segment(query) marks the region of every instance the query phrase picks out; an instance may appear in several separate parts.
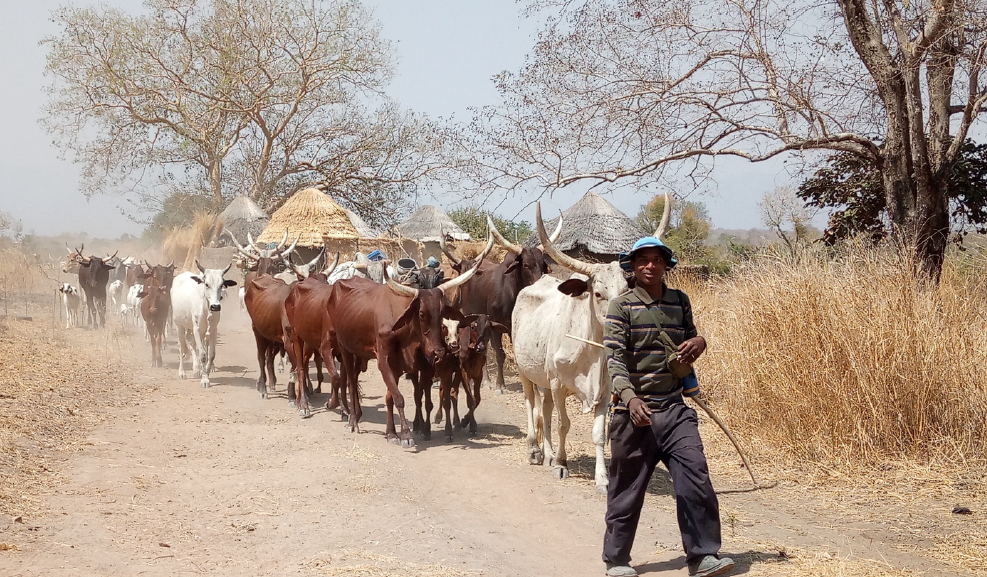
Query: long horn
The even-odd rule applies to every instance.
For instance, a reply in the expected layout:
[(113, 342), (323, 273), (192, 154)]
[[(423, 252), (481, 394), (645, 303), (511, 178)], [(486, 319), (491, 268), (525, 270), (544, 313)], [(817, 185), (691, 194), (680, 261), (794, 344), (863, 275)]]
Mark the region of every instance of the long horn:
[(489, 230), (498, 243), (516, 256), (521, 254), (522, 247), (509, 242), (504, 238), (496, 227), (489, 213), (487, 216), (487, 221)]
[(226, 232), (233, 243), (237, 250), (240, 254), (252, 259), (256, 261), (257, 257), (248, 251), (241, 245), (238, 242), (232, 233), (228, 229), (224, 232)]
[(340, 252), (337, 252), (335, 259), (331, 267), (326, 267), (321, 273), (327, 276), (327, 277), (331, 275), (334, 271), (338, 265), (340, 258)]
[(656, 238), (660, 239), (666, 231), (670, 220), (671, 208), (671, 198), (667, 190), (665, 193), (665, 199), (662, 217), (660, 223), (653, 236)]
[(590, 264), (575, 258), (569, 256), (560, 251), (548, 237), (541, 214), (540, 201), (536, 205), (536, 225), (541, 242), (543, 246), (543, 251), (546, 253), (559, 264), (575, 272), (581, 273), (588, 276), (593, 273), (594, 267)]
[(286, 229), (282, 239), (280, 243), (278, 245), (276, 249), (280, 251), (285, 245), (287, 241), (289, 233), (287, 226)]
[(221, 276), (225, 277), (225, 276), (232, 267), (233, 265), (232, 261), (224, 270), (223, 268), (223, 272)]
[(563, 221), (563, 217), (561, 211), (559, 216), (557, 225), (555, 229), (549, 238), (553, 243), (557, 242), (561, 235), (562, 231)]
[(249, 244), (253, 249), (259, 253), (264, 249), (260, 248), (254, 241), (250, 232), (248, 232), (247, 235), (247, 239)]
[(393, 280), (385, 268), (385, 273), (384, 275), (386, 283), (391, 289), (395, 293), (412, 297), (413, 298), (417, 298), (420, 290), (397, 283)]
[(474, 275), (482, 263), (483, 259), (487, 256), (492, 249), (494, 242), (494, 237), (492, 231), (488, 236), (488, 242), (483, 252), (478, 257), (476, 262), (473, 267), (464, 273), (440, 284), (437, 288), (445, 294), (449, 290), (465, 283)]
[(293, 252), (296, 246), (300, 239), (301, 233), (299, 233), (294, 242), (286, 249), (280, 252), (280, 256), (283, 260), (285, 258)]
[(205, 270), (196, 258), (195, 261), (194, 261), (197, 268), (199, 269), (200, 273), (205, 273)]
[(441, 250), (451, 262), (457, 265), (461, 264), (462, 261), (451, 252), (445, 242), (444, 234), (441, 234), (439, 240), (439, 245)]
[(119, 251), (117, 250), (114, 254), (108, 257), (102, 259), (102, 260), (104, 264), (108, 264), (113, 258), (115, 258)]

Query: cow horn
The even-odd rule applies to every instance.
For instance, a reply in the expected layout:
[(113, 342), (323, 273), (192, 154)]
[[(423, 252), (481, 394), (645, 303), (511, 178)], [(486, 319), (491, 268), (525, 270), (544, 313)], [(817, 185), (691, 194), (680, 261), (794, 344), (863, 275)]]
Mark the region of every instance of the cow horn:
[(265, 249), (262, 249), (255, 243), (250, 232), (248, 232), (247, 235), (247, 239), (250, 246), (259, 253)]
[(175, 265), (173, 260), (169, 262), (169, 264), (165, 267), (168, 268), (174, 268)]
[(549, 238), (553, 243), (557, 242), (560, 237), (562, 232), (563, 220), (563, 216), (560, 210), (560, 214), (557, 225), (555, 229)]
[[(285, 250), (280, 252), (280, 257), (283, 259), (289, 256), (294, 250), (296, 246), (300, 239), (301, 233), (299, 233), (294, 242)], [(287, 230), (286, 233), (287, 235)]]
[[(285, 245), (287, 241), (289, 234), (289, 233), (287, 226), (285, 232), (281, 241), (278, 245), (276, 250), (281, 250)], [(299, 236), (300, 238), (300, 234), (299, 232)]]
[(225, 276), (232, 267), (233, 265), (232, 261), (224, 270), (223, 268), (223, 272), (222, 276), (225, 277)]
[(119, 251), (117, 250), (114, 254), (108, 257), (101, 259), (104, 264), (109, 264), (109, 261), (112, 261), (114, 257), (115, 258)]
[(489, 213), (487, 216), (487, 221), (489, 230), (498, 243), (516, 256), (521, 254), (522, 249), (523, 248), (515, 244), (511, 243), (504, 238), (496, 227)]
[(200, 273), (205, 273), (205, 270), (196, 258), (195, 261), (194, 261), (197, 268), (199, 269)]
[(386, 283), (391, 289), (395, 293), (400, 295), (409, 296), (416, 299), (420, 290), (403, 285), (395, 282), (390, 276), (385, 267), (385, 273), (384, 275)]
[(487, 256), (492, 249), (494, 242), (494, 238), (492, 231), (488, 236), (488, 242), (483, 252), (478, 257), (476, 262), (472, 268), (460, 275), (442, 283), (437, 288), (445, 294), (449, 290), (465, 283), (474, 275), (482, 263), (483, 259)]
[(230, 238), (238, 252), (242, 255), (249, 258), (253, 260), (257, 260), (257, 257), (249, 252), (241, 245), (237, 241), (232, 233), (228, 230), (224, 232), (226, 232)]
[(671, 211), (671, 198), (668, 192), (665, 192), (665, 199), (662, 217), (660, 223), (653, 236), (656, 238), (660, 239), (666, 231), (669, 223)]
[(441, 234), (439, 240), (439, 245), (442, 252), (449, 258), (451, 262), (457, 265), (461, 264), (462, 260), (452, 254), (445, 241), (444, 234)]
[(304, 265), (309, 271), (313, 270), (316, 266), (319, 260), (324, 256), (325, 252), (325, 247), (323, 247), (313, 260)]
[(331, 275), (334, 271), (338, 265), (341, 253), (337, 252), (335, 259), (331, 267), (326, 267), (321, 273), (327, 276), (327, 277)]
[(543, 220), (541, 215), (540, 202), (536, 203), (536, 225), (541, 242), (543, 246), (543, 251), (546, 253), (559, 264), (575, 272), (584, 274), (589, 276), (594, 272), (594, 267), (590, 264), (575, 258), (569, 256), (560, 251), (551, 240), (546, 233)]

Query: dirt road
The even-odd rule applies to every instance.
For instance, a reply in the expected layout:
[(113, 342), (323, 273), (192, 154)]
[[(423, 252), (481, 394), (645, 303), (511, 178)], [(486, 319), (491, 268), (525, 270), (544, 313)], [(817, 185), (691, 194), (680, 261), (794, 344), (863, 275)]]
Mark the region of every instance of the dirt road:
[[(71, 575), (496, 575), (599, 576), (605, 500), (594, 492), (587, 416), (574, 419), (572, 478), (556, 482), (549, 469), (524, 463), (521, 394), (485, 395), (478, 413), (480, 436), (471, 440), (458, 431), (455, 442), (446, 443), (441, 432), (410, 453), (384, 441), (383, 384), (373, 366), (362, 382), (365, 395), (364, 434), (350, 434), (338, 414), (319, 409), (311, 419), (301, 420), (283, 395), (287, 375), (279, 375), (278, 395), (262, 401), (255, 391), (255, 353), (246, 315), (227, 306), (211, 389), (200, 389), (197, 379), (177, 380), (174, 339), (169, 339), (165, 369), (144, 369), (138, 380), (147, 391), (137, 406), (113, 409), (109, 422), (91, 435), (83, 451), (68, 456), (61, 466), (66, 482), (44, 497), (48, 513), (39, 519), (0, 520), (0, 532), (20, 550), (0, 554), (0, 575), (34, 576)], [(890, 538), (883, 526), (804, 508), (796, 498), (799, 489), (783, 485), (772, 492), (722, 494), (725, 552), (738, 558), (738, 574), (859, 574), (852, 568), (865, 567), (869, 574), (898, 574), (898, 568), (954, 574)], [(646, 506), (634, 553), (634, 563), (643, 572), (686, 576), (668, 477), (659, 470)], [(709, 449), (717, 489), (745, 487), (744, 473), (736, 468), (736, 458), (718, 444)], [(124, 347), (146, 368), (149, 349), (135, 330)], [(314, 406), (324, 406), (324, 395), (315, 397)]]

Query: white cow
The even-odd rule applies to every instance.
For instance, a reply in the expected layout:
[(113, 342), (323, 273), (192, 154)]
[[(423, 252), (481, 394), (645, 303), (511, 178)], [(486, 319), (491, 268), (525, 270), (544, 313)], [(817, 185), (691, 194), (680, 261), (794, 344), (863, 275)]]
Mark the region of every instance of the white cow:
[[(602, 342), (605, 317), (611, 300), (628, 289), (628, 285), (618, 263), (593, 264), (573, 258), (561, 252), (550, 240), (544, 226), (539, 205), (536, 211), (537, 227), (544, 251), (559, 264), (578, 273), (565, 282), (547, 275), (519, 292), (512, 318), (513, 347), (524, 392), (528, 419), (527, 450), (530, 464), (542, 464), (547, 457), (560, 479), (568, 476), (566, 448), (566, 438), (570, 425), (565, 403), (566, 396), (575, 395), (582, 403), (584, 412), (595, 411), (592, 439), (596, 450), (595, 480), (598, 492), (605, 494), (608, 482), (604, 459), (606, 400), (610, 380), (607, 373), (605, 353), (602, 349), (564, 336), (569, 334), (598, 343)], [(552, 412), (557, 406), (559, 413), (559, 444), (557, 454), (553, 449), (551, 432)], [(536, 407), (535, 387), (541, 389), (541, 408)], [(538, 447), (537, 432), (543, 426), (543, 448)], [(656, 235), (660, 234), (668, 224), (665, 218)]]
[(130, 287), (127, 295), (126, 306), (131, 315), (131, 320), (135, 326), (143, 326), (143, 319), (140, 310), (142, 298), (138, 295), (144, 290), (144, 284), (135, 284)]
[(210, 387), (209, 374), (213, 366), (218, 326), (221, 313), (221, 303), (226, 287), (237, 285), (236, 281), (223, 279), (233, 264), (223, 269), (205, 269), (197, 262), (195, 263), (201, 274), (186, 272), (175, 277), (171, 292), (173, 318), (177, 328), (180, 354), (178, 378), (185, 378), (185, 358), (191, 343), (192, 353), (192, 370), (199, 373), (201, 387)]
[(61, 293), (66, 315), (66, 328), (70, 328), (73, 326), (79, 326), (79, 310), (81, 302), (81, 298), (78, 289), (68, 283), (62, 283), (58, 290)]
[(112, 306), (110, 309), (111, 310), (117, 313), (120, 309), (119, 305), (124, 302), (123, 288), (124, 284), (122, 280), (113, 280), (108, 286), (107, 291), (107, 295)]

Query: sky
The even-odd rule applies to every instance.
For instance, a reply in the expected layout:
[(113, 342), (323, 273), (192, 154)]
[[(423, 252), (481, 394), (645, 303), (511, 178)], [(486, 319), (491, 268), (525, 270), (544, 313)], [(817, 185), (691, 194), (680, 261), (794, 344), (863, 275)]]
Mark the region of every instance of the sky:
[[(0, 144), (0, 211), (9, 213), (22, 222), (25, 233), (48, 235), (85, 231), (92, 236), (114, 238), (126, 233), (139, 235), (145, 225), (128, 218), (131, 208), (125, 198), (98, 195), (88, 199), (79, 191), (77, 166), (62, 158), (39, 123), (48, 80), (43, 74), (47, 49), (38, 41), (58, 31), (49, 19), (50, 12), (67, 0), (34, 0), (27, 2), (4, 0), (0, 4), (0, 80), (0, 110), (4, 111)], [(503, 70), (518, 70), (534, 41), (538, 24), (521, 16), (523, 5), (513, 0), (364, 0), (381, 24), (384, 37), (394, 41), (398, 60), (396, 77), (387, 92), (404, 107), (436, 117), (469, 119), (469, 108), (499, 103), (491, 77)], [(743, 229), (761, 226), (757, 203), (765, 191), (791, 183), (782, 163), (752, 165), (742, 161), (726, 161), (716, 165), (714, 192), (689, 198), (705, 202), (716, 228)], [(654, 192), (625, 190), (605, 197), (632, 217)], [(511, 198), (501, 204), (493, 202), (501, 216), (534, 221), (534, 211), (527, 199)], [(574, 204), (585, 189), (564, 189), (541, 201), (547, 216)], [(110, 4), (140, 10), (141, 0), (112, 0)], [(94, 5), (91, 0), (71, 0), (76, 5)]]

